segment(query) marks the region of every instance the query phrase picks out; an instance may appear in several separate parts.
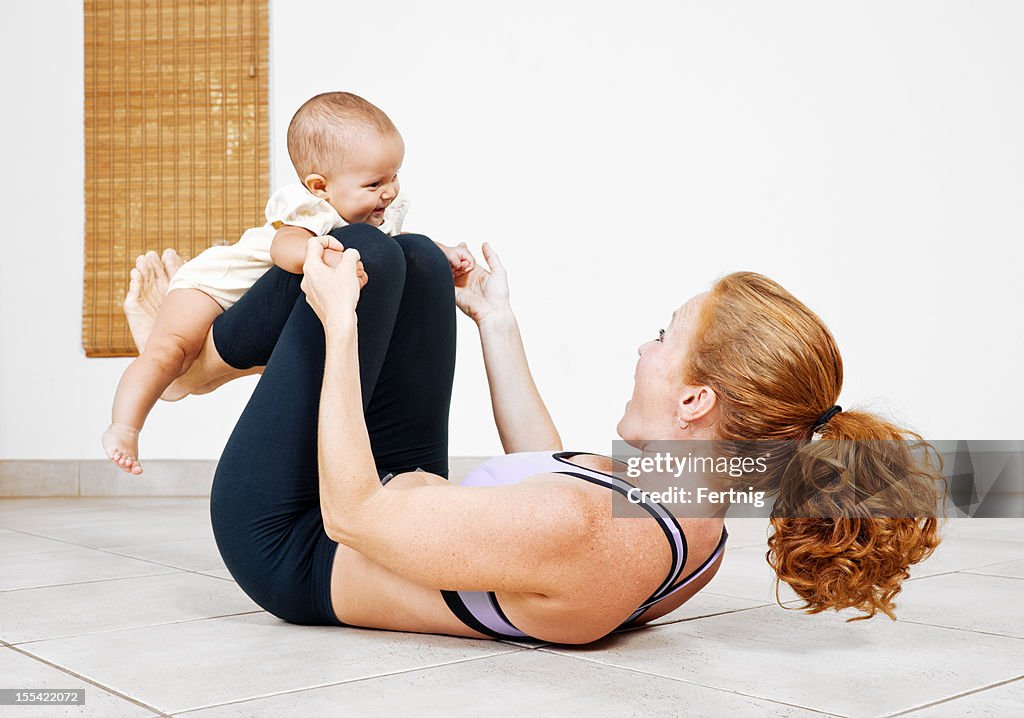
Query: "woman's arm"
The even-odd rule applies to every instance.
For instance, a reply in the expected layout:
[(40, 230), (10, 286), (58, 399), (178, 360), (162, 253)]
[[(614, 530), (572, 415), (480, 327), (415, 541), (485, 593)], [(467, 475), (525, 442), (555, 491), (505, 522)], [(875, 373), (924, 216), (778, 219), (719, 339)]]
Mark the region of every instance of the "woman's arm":
[(517, 321), (509, 305), (506, 272), (496, 253), (485, 242), (482, 253), (491, 271), (477, 265), (469, 274), (456, 279), (456, 301), (460, 309), (475, 321), (479, 329), (495, 422), (505, 452), (561, 450), (561, 439), (532, 377)]
[(492, 314), (478, 326), (480, 335), (494, 418), (503, 449), (507, 453), (530, 451), (562, 450), (561, 439), (532, 377), (516, 318), (509, 309), (497, 315)]
[(359, 290), (356, 271), (358, 253), (346, 250), (336, 270), (323, 263), (323, 237), (309, 240), (310, 254), (304, 266), (303, 292), (325, 326), (326, 358), (319, 413), (318, 446), (320, 501), (327, 536), (354, 549), (378, 563), (421, 584), (449, 590), (529, 591), (549, 595), (565, 584), (565, 569), (592, 546), (594, 521), (600, 519), (591, 499), (578, 487), (560, 482), (529, 482), (506, 487), (474, 488), (445, 485), (384, 488), (378, 478), (361, 407), (355, 307)]

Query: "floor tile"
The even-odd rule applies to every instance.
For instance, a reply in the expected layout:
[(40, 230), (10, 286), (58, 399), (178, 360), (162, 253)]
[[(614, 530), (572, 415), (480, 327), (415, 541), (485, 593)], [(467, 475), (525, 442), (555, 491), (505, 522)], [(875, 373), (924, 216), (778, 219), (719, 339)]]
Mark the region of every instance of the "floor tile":
[(750, 546), (761, 546), (766, 548), (767, 537), (770, 531), (770, 520), (761, 518), (726, 518), (725, 525), (729, 535), (727, 542), (727, 548), (740, 548)]
[(910, 567), (911, 579), (943, 573), (983, 567), (997, 563), (1021, 559), (1024, 554), (1024, 543), (1012, 541), (966, 538), (955, 536), (945, 536), (932, 556), (920, 563)]
[(74, 526), (101, 523), (108, 523), (143, 518), (153, 518), (154, 514), (152, 510), (126, 504), (124, 499), (113, 500), (93, 499), (39, 499), (18, 500), (0, 499), (0, 528), (14, 529), (35, 533), (42, 529), (65, 526)]
[(1024, 706), (1024, 675), (1016, 681), (948, 701), (908, 714), (908, 718), (946, 718), (991, 717), (1020, 715)]
[(163, 623), (261, 610), (233, 583), (194, 573), (178, 572), (170, 574), (13, 591), (0, 592), (0, 638), (11, 643), (33, 641)]
[(180, 541), (165, 541), (111, 546), (103, 550), (119, 555), (133, 557), (192, 571), (222, 570), (225, 566), (212, 535), (208, 537), (188, 539)]
[[(285, 624), (261, 610), (239, 590), (217, 554), (210, 527), (209, 498), (119, 497), (72, 499), (0, 499), (0, 639), (65, 666), (161, 710), (187, 711), (198, 718), (232, 715), (322, 715), (343, 704), (358, 714), (399, 711), (427, 716), (465, 707), (468, 685), (474, 714), (492, 706), (552, 714), (577, 705), (583, 715), (624, 715), (637, 704), (645, 715), (676, 715), (710, 705), (713, 715), (784, 715), (788, 705), (857, 716), (903, 711), (1024, 674), (1019, 608), (1024, 598), (1024, 519), (950, 520), (937, 554), (913, 569), (897, 600), (897, 624), (883, 617), (847, 625), (842, 619), (855, 613), (806, 616), (774, 606), (773, 572), (765, 560), (767, 519), (727, 519), (730, 537), (723, 566), (707, 588), (657, 624), (580, 648), (500, 642)], [(910, 715), (1005, 715), (1022, 704), (1020, 681), (917, 710)], [(107, 693), (114, 701), (101, 715), (149, 715), (145, 709)], [(9, 651), (60, 676), (66, 674), (0, 646), (0, 676), (5, 676)], [(785, 602), (796, 595), (783, 583), (779, 593)], [(57, 680), (51, 687), (77, 686)]]
[(404, 715), (422, 717), (465, 715), (501, 718), (511, 715), (610, 717), (635, 716), (674, 718), (683, 714), (691, 718), (728, 716), (815, 716), (821, 714), (695, 685), (545, 653), (523, 651), (486, 658), (271, 697), (182, 714), (188, 718), (300, 718), (336, 715), (343, 706), (345, 716)]
[(210, 497), (132, 497), (126, 499), (126, 505), (133, 507), (159, 511), (202, 514), (209, 516), (210, 506)]
[(232, 581), (234, 581), (234, 579), (230, 573), (226, 568), (221, 569), (205, 570), (201, 572), (202, 574)]
[[(895, 599), (897, 604), (895, 611), (898, 618), (921, 623), (1024, 638), (1024, 620), (1020, 611), (1024, 603), (1024, 581), (1014, 578), (962, 573), (952, 573), (906, 582), (902, 593)], [(1024, 642), (1020, 647), (1024, 653)]]
[(1024, 578), (1024, 559), (1020, 560), (1003, 563), (997, 563), (974, 569), (965, 569), (964, 573), (978, 574), (1019, 578)]
[(972, 538), (1002, 540), (1024, 542), (1024, 518), (991, 518), (985, 519), (963, 518), (954, 518), (948, 520), (942, 529), (943, 535), (965, 538)]
[(673, 612), (651, 622), (646, 625), (664, 625), (683, 620), (689, 620), (736, 611), (744, 610), (765, 605), (764, 601), (756, 601), (725, 595), (719, 595), (705, 589), (698, 593)]
[[(776, 574), (765, 559), (766, 545), (732, 548), (727, 545), (722, 565), (705, 590), (715, 594), (732, 596), (760, 603), (776, 603), (774, 584)], [(796, 594), (784, 583), (780, 583), (779, 590), (780, 599), (785, 602), (797, 598)]]
[(33, 588), (128, 577), (171, 573), (178, 569), (148, 562), (66, 544), (57, 544), (61, 550), (20, 554), (4, 557), (0, 574), (0, 591)]
[(890, 620), (884, 617), (852, 623), (843, 622), (853, 613), (802, 615), (773, 606), (662, 626), (611, 637), (586, 647), (541, 647), (540, 652), (555, 652), (767, 699), (849, 716), (873, 716), (917, 706), (1024, 673), (1024, 653), (1021, 640)]
[[(767, 544), (739, 548), (728, 546), (722, 566), (706, 589), (714, 593), (734, 596), (761, 602), (775, 602), (774, 580), (776, 575), (766, 560)], [(1020, 542), (955, 537), (945, 537), (932, 556), (920, 563), (910, 567), (911, 580), (954, 571), (965, 570), (1020, 558), (1022, 550)], [(779, 597), (784, 602), (799, 599), (786, 583), (779, 583)]]
[(24, 554), (41, 553), (73, 548), (73, 546), (67, 543), (12, 530), (0, 529), (0, 556), (7, 558)]
[(209, 517), (193, 516), (174, 516), (167, 520), (166, 514), (140, 509), (131, 509), (124, 512), (137, 512), (130, 515), (118, 515), (119, 512), (112, 512), (107, 516), (98, 519), (94, 516), (66, 523), (55, 523), (38, 526), (31, 530), (33, 534), (94, 548), (107, 548), (122, 545), (134, 545), (146, 543), (171, 542), (194, 539), (214, 540)]
[(293, 625), (262, 612), (255, 614), (127, 630), (29, 644), (23, 648), (58, 665), (74, 666), (77, 672), (143, 702), (171, 713), (292, 691), (521, 650), (498, 642), (348, 628)]
[(20, 510), (30, 507), (78, 507), (83, 508), (90, 507), (94, 508), (101, 507), (107, 508), (129, 506), (140, 501), (150, 500), (148, 498), (128, 497), (26, 497), (20, 498), (0, 497), (0, 514), (7, 510)]
[(3, 688), (56, 690), (65, 689), (81, 690), (84, 694), (84, 705), (76, 706), (33, 706), (25, 705), (0, 707), (0, 714), (20, 718), (138, 718), (157, 714), (85, 681), (10, 648), (0, 647), (0, 675)]

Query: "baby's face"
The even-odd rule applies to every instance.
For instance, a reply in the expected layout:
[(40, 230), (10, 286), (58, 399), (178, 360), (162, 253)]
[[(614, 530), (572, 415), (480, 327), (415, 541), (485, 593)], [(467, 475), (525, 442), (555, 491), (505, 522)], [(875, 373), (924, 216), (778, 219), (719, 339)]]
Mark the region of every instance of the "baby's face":
[(325, 189), (326, 199), (348, 224), (363, 223), (380, 226), (384, 219), (384, 210), (395, 198), (399, 191), (398, 173), (404, 158), (404, 142), (396, 132), (383, 136), (370, 136), (352, 141), (342, 170), (329, 177)]

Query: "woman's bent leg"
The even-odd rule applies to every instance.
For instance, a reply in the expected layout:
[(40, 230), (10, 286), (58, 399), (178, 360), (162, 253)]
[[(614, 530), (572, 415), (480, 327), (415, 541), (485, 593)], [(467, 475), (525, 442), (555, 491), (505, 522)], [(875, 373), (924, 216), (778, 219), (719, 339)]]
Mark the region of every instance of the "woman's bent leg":
[[(317, 419), (325, 356), (324, 328), (300, 291), (267, 360), (262, 376), (227, 443), (216, 472), (211, 495), (211, 518), (217, 544), (227, 567), (241, 588), (263, 608), (286, 621), (305, 624), (338, 624), (330, 600), (330, 578), (336, 544), (324, 533), (319, 503), (317, 443)], [(336, 234), (346, 247), (358, 248), (370, 280), (364, 289), (357, 309), (359, 333), (359, 359), (364, 408), (369, 403), (395, 324), (405, 278), (405, 257), (395, 240), (366, 225), (350, 225)], [(237, 361), (259, 361), (269, 342), (268, 336), (247, 340), (236, 356)], [(257, 316), (235, 323), (232, 331), (244, 331), (244, 325), (259, 331)]]
[(406, 272), (405, 286), (387, 353), (369, 405), (366, 409), (367, 428), (378, 469), (395, 474), (419, 468), (447, 477), (448, 469), (448, 422), (454, 372), (456, 344), (456, 316), (452, 275), (447, 258), (433, 242), (423, 235), (406, 234), (395, 237), (405, 256)]

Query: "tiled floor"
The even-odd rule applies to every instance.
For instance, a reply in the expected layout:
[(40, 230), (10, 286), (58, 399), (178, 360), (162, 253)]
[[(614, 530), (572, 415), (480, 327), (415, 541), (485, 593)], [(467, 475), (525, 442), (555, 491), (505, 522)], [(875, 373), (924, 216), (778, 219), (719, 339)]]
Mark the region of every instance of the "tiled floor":
[(882, 618), (847, 625), (842, 614), (805, 616), (774, 605), (770, 570), (764, 561), (766, 521), (751, 519), (729, 520), (730, 540), (723, 568), (706, 590), (655, 627), (619, 634), (588, 647), (540, 646), (351, 629), (290, 626), (258, 609), (236, 586), (217, 555), (210, 529), (207, 499), (161, 498), (0, 499), (0, 688), (85, 688), (85, 707), (0, 707), (0, 716), (117, 716), (186, 715), (192, 718), (235, 716), (432, 715), (740, 716), (755, 715), (944, 716), (1021, 715), (1024, 701), (1024, 520), (963, 520), (950, 524), (938, 553), (915, 570), (898, 600), (898, 622)]

